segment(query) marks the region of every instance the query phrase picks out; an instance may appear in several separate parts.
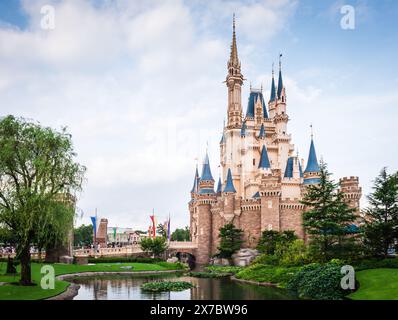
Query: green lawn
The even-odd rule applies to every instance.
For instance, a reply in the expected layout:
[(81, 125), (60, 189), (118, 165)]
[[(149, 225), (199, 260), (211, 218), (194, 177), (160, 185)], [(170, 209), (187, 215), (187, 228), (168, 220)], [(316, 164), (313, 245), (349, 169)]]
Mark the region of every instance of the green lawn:
[(371, 269), (360, 271), (356, 273), (356, 277), (360, 284), (359, 289), (355, 292), (349, 295), (348, 298), (358, 300), (398, 300), (398, 269), (389, 269), (382, 268), (378, 269)]
[[(40, 270), (44, 264), (36, 263), (32, 263), (32, 280), (39, 285), (28, 287), (24, 287), (16, 284), (0, 286), (0, 300), (31, 300), (42, 299), (54, 296), (64, 291), (70, 283), (64, 281), (55, 280), (55, 289), (43, 290), (40, 286), (40, 281), (41, 277)], [(56, 275), (69, 274), (92, 271), (111, 271), (115, 272), (138, 271), (158, 271), (178, 269), (177, 264), (170, 264), (163, 262), (158, 264), (140, 263), (99, 263), (95, 265), (79, 265), (57, 264), (53, 264)], [(0, 262), (0, 282), (19, 282), (19, 274), (15, 277), (11, 276), (5, 276), (6, 264), (5, 262)], [(123, 269), (122, 266), (132, 266), (132, 269)]]

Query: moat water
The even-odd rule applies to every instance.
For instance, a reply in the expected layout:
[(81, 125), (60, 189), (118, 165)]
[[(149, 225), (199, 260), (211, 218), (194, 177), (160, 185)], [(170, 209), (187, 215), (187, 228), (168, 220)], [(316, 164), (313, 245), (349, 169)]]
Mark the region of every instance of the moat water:
[[(83, 277), (75, 279), (73, 282), (79, 284), (80, 288), (74, 300), (280, 300), (295, 299), (285, 290), (273, 287), (267, 287), (240, 283), (229, 279), (229, 277), (214, 279), (216, 278), (197, 278), (174, 274), (172, 275), (153, 275), (105, 276), (91, 277), (87, 278)], [(194, 284), (194, 288), (178, 292), (172, 292), (152, 293), (141, 290), (140, 286), (144, 283), (154, 281), (164, 280), (172, 281), (188, 281)]]

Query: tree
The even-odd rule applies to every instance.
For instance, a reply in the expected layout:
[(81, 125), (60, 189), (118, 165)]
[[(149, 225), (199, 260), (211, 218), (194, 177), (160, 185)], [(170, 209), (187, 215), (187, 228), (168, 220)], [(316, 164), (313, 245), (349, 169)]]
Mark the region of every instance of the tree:
[(340, 257), (351, 254), (353, 252), (355, 237), (349, 232), (350, 228), (357, 218), (354, 208), (350, 208), (344, 199), (344, 195), (339, 189), (339, 184), (330, 179), (331, 174), (328, 171), (325, 163), (321, 162), (320, 169), (320, 184), (308, 185), (304, 196), (301, 202), (306, 206), (306, 210), (303, 214), (303, 225), (306, 231), (310, 236), (310, 242), (313, 252), (317, 253), (319, 259), (326, 261), (333, 257)]
[(171, 240), (174, 241), (190, 241), (190, 231), (187, 225), (185, 228), (177, 228), (171, 235)]
[(266, 230), (262, 232), (262, 235), (257, 246), (257, 249), (261, 252), (266, 254), (273, 255), (275, 252), (277, 245), (280, 244), (284, 245), (297, 239), (297, 237), (294, 233), (294, 231), (288, 230), (281, 232), (276, 231), (272, 230)]
[(387, 256), (389, 248), (396, 244), (398, 237), (398, 173), (392, 174), (393, 175), (388, 174), (386, 168), (383, 168), (374, 182), (373, 191), (368, 197), (369, 205), (364, 211), (364, 244), (367, 252), (375, 256)]
[(223, 258), (230, 258), (234, 253), (240, 249), (243, 242), (242, 238), (243, 230), (237, 228), (231, 223), (229, 223), (220, 228), (219, 232), (220, 244), (218, 248), (219, 252), (219, 256)]
[(61, 213), (66, 213), (68, 210), (59, 210), (59, 204), (65, 196), (72, 195), (81, 190), (85, 168), (74, 161), (76, 155), (73, 150), (71, 138), (64, 127), (60, 132), (23, 119), (8, 116), (0, 120), (0, 224), (5, 225), (15, 234), (17, 256), (21, 264), (21, 285), (31, 285), (30, 248), (34, 242), (45, 242), (46, 234), (52, 226), (51, 232), (58, 233), (57, 228), (54, 228)]
[(153, 254), (156, 257), (160, 256), (160, 255), (166, 251), (167, 247), (167, 242), (165, 238), (163, 237), (158, 237), (152, 238), (149, 237), (141, 239), (140, 244), (141, 249), (145, 252)]
[(159, 223), (157, 227), (157, 232), (161, 237), (166, 238), (167, 238), (167, 230), (164, 224)]
[(93, 242), (93, 227), (90, 225), (84, 225), (84, 224), (79, 227), (74, 229), (74, 246), (91, 246)]

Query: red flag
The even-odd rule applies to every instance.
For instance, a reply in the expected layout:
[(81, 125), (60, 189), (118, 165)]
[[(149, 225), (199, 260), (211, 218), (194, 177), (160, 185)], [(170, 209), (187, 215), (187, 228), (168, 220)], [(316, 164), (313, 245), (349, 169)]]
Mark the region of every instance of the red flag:
[(152, 221), (152, 230), (153, 238), (157, 237), (156, 236), (156, 226), (155, 219), (155, 215), (151, 215), (150, 217)]

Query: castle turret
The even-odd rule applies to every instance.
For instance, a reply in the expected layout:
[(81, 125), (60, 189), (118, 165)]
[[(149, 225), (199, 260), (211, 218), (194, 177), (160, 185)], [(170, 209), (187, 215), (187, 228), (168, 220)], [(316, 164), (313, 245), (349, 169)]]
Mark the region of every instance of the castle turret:
[(214, 180), (212, 176), (210, 167), (209, 158), (207, 152), (206, 153), (206, 154), (202, 168), (202, 171), (201, 176), (199, 182), (199, 194), (214, 194)]
[(304, 184), (316, 184), (320, 182), (320, 170), (316, 154), (315, 149), (313, 138), (311, 135), (311, 141), (308, 159), (306, 168), (304, 172)]
[(212, 251), (212, 242), (213, 244), (212, 233), (213, 227), (212, 220), (211, 207), (216, 201), (216, 194), (214, 191), (214, 180), (211, 173), (209, 158), (207, 152), (203, 163), (201, 175), (199, 183), (199, 191), (195, 199), (195, 205), (193, 210), (193, 214), (195, 226), (195, 240), (198, 247), (198, 255), (196, 260), (198, 264), (207, 264)]
[(244, 79), (241, 73), (241, 66), (240, 62), (238, 58), (238, 54), (236, 41), (235, 22), (235, 15), (233, 21), (233, 32), (231, 48), (230, 58), (228, 62), (228, 74), (226, 78), (226, 82), (228, 89), (228, 127), (233, 128), (240, 127), (242, 122), (242, 116), (241, 93), (241, 87), (243, 83)]
[(349, 205), (352, 209), (353, 208), (357, 209), (357, 213), (359, 216), (360, 200), (360, 199), (362, 195), (362, 189), (359, 185), (359, 178), (357, 177), (352, 176), (350, 177), (344, 177), (340, 179), (340, 188), (341, 192), (343, 192), (345, 200)]

